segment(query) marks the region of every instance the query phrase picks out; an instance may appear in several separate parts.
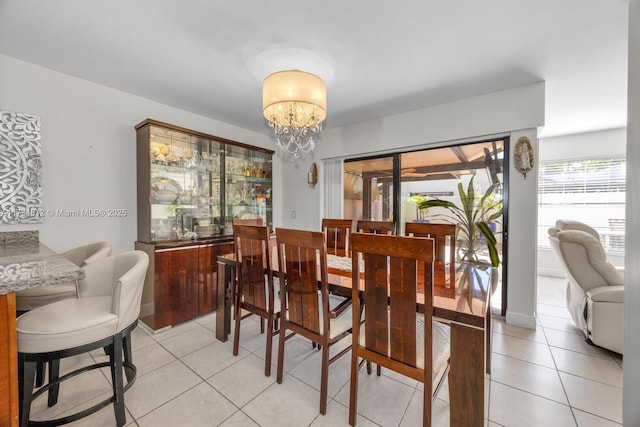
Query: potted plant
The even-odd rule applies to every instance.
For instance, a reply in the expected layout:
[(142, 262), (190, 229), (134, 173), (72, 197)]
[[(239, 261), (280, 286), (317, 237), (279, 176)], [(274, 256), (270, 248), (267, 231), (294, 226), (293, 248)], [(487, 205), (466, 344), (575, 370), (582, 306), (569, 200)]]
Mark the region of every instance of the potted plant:
[[(446, 222), (457, 224), (457, 248), (459, 255), (459, 259), (462, 263), (473, 266), (488, 265), (479, 256), (479, 252), (485, 245), (488, 251), (490, 264), (493, 268), (491, 280), (493, 288), (497, 283), (497, 268), (500, 262), (495, 235), (491, 228), (490, 224), (500, 218), (503, 213), (502, 201), (495, 197), (495, 191), (500, 184), (498, 183), (492, 185), (480, 196), (474, 190), (474, 175), (469, 182), (466, 193), (462, 183), (458, 183), (458, 190), (460, 203), (459, 205), (450, 201), (436, 198), (420, 201), (417, 205), (420, 210), (435, 207), (446, 208), (453, 216), (441, 215)], [(463, 277), (461, 285), (466, 282)], [(469, 274), (466, 270), (463, 274)]]

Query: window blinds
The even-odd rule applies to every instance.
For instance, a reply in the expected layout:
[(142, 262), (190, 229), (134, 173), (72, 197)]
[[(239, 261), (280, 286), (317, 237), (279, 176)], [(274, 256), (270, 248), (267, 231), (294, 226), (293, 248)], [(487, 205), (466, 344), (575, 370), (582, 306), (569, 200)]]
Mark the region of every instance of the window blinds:
[(587, 223), (596, 229), (600, 234), (605, 250), (612, 252), (624, 251), (625, 194), (626, 190), (626, 160), (623, 156), (609, 158), (568, 160), (542, 163), (539, 170), (538, 193), (538, 247), (549, 248), (547, 229), (555, 224), (556, 218), (572, 219)]

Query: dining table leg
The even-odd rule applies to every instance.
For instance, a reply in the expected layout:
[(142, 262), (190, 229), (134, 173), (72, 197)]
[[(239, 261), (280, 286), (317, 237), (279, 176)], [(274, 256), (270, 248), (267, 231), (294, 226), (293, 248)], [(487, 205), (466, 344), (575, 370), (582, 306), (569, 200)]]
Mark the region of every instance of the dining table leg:
[(449, 375), (450, 425), (454, 427), (482, 427), (484, 423), (485, 397), (485, 329), (451, 322), (451, 331), (450, 370)]
[(232, 281), (233, 273), (233, 267), (227, 263), (218, 261), (218, 285), (217, 283), (218, 306), (216, 312), (216, 338), (221, 341), (226, 342), (231, 330), (231, 311), (233, 302), (232, 299), (233, 292), (232, 291), (233, 285)]
[(14, 291), (7, 294), (0, 295), (0, 397), (0, 426), (18, 426), (18, 378), (17, 347), (15, 296)]

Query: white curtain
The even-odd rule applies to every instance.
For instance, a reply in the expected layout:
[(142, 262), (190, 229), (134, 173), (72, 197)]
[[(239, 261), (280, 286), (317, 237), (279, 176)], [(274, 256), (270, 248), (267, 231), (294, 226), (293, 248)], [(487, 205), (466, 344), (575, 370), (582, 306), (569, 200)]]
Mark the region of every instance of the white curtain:
[(342, 218), (343, 214), (343, 193), (344, 189), (343, 180), (343, 158), (337, 159), (329, 159), (323, 160), (323, 166), (321, 171), (323, 190), (323, 195), (321, 211), (323, 218)]

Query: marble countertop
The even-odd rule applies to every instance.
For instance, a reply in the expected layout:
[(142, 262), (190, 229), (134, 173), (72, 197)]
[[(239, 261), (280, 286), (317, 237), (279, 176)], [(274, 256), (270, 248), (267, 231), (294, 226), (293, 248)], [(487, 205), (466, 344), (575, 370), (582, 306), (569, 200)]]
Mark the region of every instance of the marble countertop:
[(33, 242), (28, 242), (21, 244), (12, 244), (0, 245), (0, 295), (34, 287), (79, 280), (84, 277), (84, 271), (73, 263), (41, 243)]

